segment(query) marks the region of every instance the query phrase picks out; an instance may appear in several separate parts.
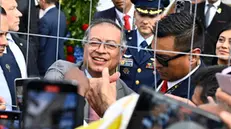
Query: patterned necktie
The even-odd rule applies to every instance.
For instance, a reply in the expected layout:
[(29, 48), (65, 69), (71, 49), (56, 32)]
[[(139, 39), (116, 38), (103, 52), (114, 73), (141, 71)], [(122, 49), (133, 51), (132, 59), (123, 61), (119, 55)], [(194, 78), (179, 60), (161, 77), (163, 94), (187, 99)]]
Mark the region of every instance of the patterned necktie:
[(215, 6), (212, 4), (211, 4), (206, 5), (208, 6), (205, 16), (205, 24), (206, 28), (210, 25), (210, 21), (211, 17), (210, 12), (211, 12), (211, 8)]
[(161, 93), (166, 93), (168, 89), (167, 80), (164, 80), (160, 90)]
[(127, 30), (131, 30), (129, 20), (130, 16), (128, 15), (126, 15), (123, 17), (124, 21), (124, 28)]

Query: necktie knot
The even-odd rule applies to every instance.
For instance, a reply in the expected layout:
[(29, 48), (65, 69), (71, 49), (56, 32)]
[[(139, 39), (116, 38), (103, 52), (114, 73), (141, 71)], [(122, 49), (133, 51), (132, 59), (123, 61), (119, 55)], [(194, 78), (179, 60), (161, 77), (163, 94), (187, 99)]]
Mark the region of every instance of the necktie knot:
[(213, 4), (208, 4), (206, 5), (210, 8), (214, 6)]
[(130, 16), (129, 15), (126, 15), (123, 17), (124, 21), (124, 27), (126, 30), (130, 30), (131, 29), (130, 26), (129, 20)]
[(168, 89), (167, 80), (164, 80), (160, 90), (162, 94), (163, 93), (166, 93)]
[(146, 48), (148, 45), (146, 41), (145, 40), (139, 45), (143, 48)]
[(124, 18), (124, 21), (129, 20), (130, 16), (128, 15), (126, 15), (122, 18)]

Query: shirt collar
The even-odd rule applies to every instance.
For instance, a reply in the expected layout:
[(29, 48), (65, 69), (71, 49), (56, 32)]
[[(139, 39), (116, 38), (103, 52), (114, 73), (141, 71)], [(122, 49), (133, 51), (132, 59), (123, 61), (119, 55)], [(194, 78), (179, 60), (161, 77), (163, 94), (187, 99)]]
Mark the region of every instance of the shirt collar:
[[(7, 33), (6, 38), (8, 42), (8, 46), (10, 46), (10, 44), (14, 43), (14, 41), (10, 33)], [(3, 53), (5, 53), (6, 55), (7, 52), (6, 47)]]
[(51, 9), (57, 7), (54, 5), (52, 5), (50, 6), (44, 10), (44, 15)]
[(86, 68), (84, 71), (86, 76), (87, 76), (88, 80), (90, 78), (92, 78), (92, 77)]
[(170, 82), (169, 81), (167, 82), (168, 86), (168, 89), (172, 88), (174, 86), (183, 81), (193, 74), (200, 66), (201, 65), (201, 61), (199, 59), (197, 67), (195, 68), (189, 73), (184, 77), (176, 81)]
[[(218, 2), (213, 3), (214, 7), (219, 8), (217, 7), (221, 4), (221, 0), (216, 1)], [(209, 4), (208, 0), (206, 0), (206, 2), (205, 6), (207, 6)]]
[(7, 33), (6, 37), (8, 42), (9, 40), (11, 44), (13, 41), (14, 43), (14, 41), (10, 33)]
[[(134, 14), (134, 10), (135, 10), (133, 3), (130, 9), (127, 14), (128, 16), (129, 14), (130, 18), (133, 18)], [(121, 12), (116, 8), (115, 7), (116, 14), (121, 18), (123, 18), (125, 14), (122, 12)]]
[(141, 43), (145, 40), (146, 40), (146, 41), (149, 47), (149, 44), (150, 46), (154, 37), (154, 35), (152, 35), (146, 39), (144, 39), (138, 30), (137, 31), (137, 39), (138, 43), (137, 41), (138, 45), (137, 43), (138, 47), (139, 47)]

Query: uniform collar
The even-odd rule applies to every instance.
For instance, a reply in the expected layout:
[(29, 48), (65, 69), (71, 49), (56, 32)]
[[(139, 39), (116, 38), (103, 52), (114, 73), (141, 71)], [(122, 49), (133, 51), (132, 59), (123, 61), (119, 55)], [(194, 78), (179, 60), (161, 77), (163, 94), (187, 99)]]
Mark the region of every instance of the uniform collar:
[(138, 30), (137, 31), (137, 47), (141, 46), (140, 45), (144, 40), (147, 42), (148, 46), (151, 45), (154, 35), (152, 35), (146, 39), (144, 39)]
[(88, 71), (87, 69), (84, 69), (85, 74), (89, 80), (90, 77), (91, 79), (92, 77)]
[[(10, 46), (10, 44), (14, 43), (14, 41), (10, 33), (7, 33), (6, 38), (8, 42), (8, 46)], [(6, 55), (7, 52), (6, 47), (3, 53), (5, 53)]]

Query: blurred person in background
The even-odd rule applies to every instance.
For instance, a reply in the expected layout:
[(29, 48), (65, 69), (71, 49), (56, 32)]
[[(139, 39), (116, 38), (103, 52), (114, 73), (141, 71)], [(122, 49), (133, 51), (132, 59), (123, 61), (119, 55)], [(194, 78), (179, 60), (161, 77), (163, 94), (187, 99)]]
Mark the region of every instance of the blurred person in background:
[[(25, 40), (21, 38), (20, 39), (16, 33), (9, 33), (8, 32), (7, 37), (8, 42), (9, 46), (7, 48), (8, 54), (5, 54), (2, 59), (6, 60), (6, 63), (11, 64), (13, 63), (14, 64), (14, 68), (15, 70), (20, 72), (22, 74), (17, 76), (19, 77), (25, 78), (28, 76), (36, 76), (40, 75), (38, 73), (37, 62), (35, 52), (36, 51), (33, 43), (31, 44)], [(14, 31), (17, 32), (19, 29), (20, 17), (22, 16), (21, 12), (17, 9), (18, 6), (16, 1), (14, 0), (5, 0), (7, 1), (2, 1), (2, 6), (6, 11), (8, 20), (9, 28), (10, 31)]]
[[(231, 11), (231, 7), (221, 2), (223, 1), (220, 0), (205, 0), (205, 1), (198, 4), (197, 7), (197, 16), (201, 21), (201, 22), (203, 25), (205, 30), (204, 35), (204, 43), (202, 53), (204, 54), (208, 54), (215, 55), (216, 47), (216, 43), (218, 39), (220, 33), (222, 29), (230, 23), (231, 23), (231, 17), (230, 13)], [(206, 65), (212, 65), (216, 64), (216, 58), (208, 57), (202, 57), (203, 60)]]
[[(8, 42), (8, 46), (6, 46), (5, 53), (1, 58), (0, 64), (6, 81), (3, 81), (4, 84), (7, 85), (10, 90), (12, 101), (12, 105), (16, 105), (15, 94), (14, 80), (17, 78), (27, 78), (28, 74), (30, 76), (36, 76), (38, 72), (37, 71), (37, 66), (33, 51), (34, 51), (33, 47), (29, 47), (27, 50), (27, 42), (24, 40), (18, 37), (17, 34), (13, 33), (7, 33), (6, 37)], [(7, 18), (8, 26), (10, 31), (15, 31), (15, 32), (19, 30), (19, 26), (20, 20), (19, 18), (23, 15), (18, 11), (17, 6), (17, 2), (14, 0), (4, 0), (6, 1), (2, 1), (2, 6), (5, 10), (7, 14)]]
[(5, 104), (7, 104), (6, 103), (10, 105), (12, 104), (11, 90), (13, 90), (13, 87), (8, 87), (6, 80), (5, 75), (3, 70), (5, 66), (1, 65), (1, 57), (5, 52), (5, 48), (8, 44), (6, 37), (6, 35), (9, 29), (7, 18), (7, 15), (5, 9), (0, 6), (1, 13), (0, 18), (0, 31), (1, 29), (0, 36), (0, 84), (1, 88), (0, 95), (0, 110), (12, 110), (12, 108), (11, 106), (7, 106), (7, 108)]
[[(39, 14), (39, 9), (38, 5), (37, 0), (19, 0), (15, 1), (18, 3), (18, 9), (22, 14), (21, 18), (20, 16), (19, 32), (28, 33), (28, 32), (32, 34), (38, 34), (38, 26)], [(20, 37), (26, 40), (29, 38), (29, 42), (34, 48), (34, 54), (37, 60), (38, 55), (39, 43), (38, 37), (33, 35), (29, 35), (27, 38), (28, 35), (26, 34), (18, 34), (19, 36)]]
[(211, 66), (209, 67), (203, 68), (195, 77), (196, 85), (193, 96), (192, 97), (192, 102), (196, 105), (198, 106), (199, 105), (205, 104), (209, 102), (208, 98), (209, 96), (216, 100), (215, 93), (216, 95), (216, 91), (219, 87), (219, 85), (216, 78), (216, 73), (218, 73), (223, 72), (221, 71), (227, 67), (228, 66)]
[(218, 39), (216, 46), (216, 55), (219, 56), (225, 56), (223, 57), (218, 57), (217, 60), (217, 64), (220, 65), (230, 65), (231, 49), (230, 51), (231, 47), (231, 24), (230, 24), (224, 28), (221, 32)]
[(125, 30), (131, 30), (136, 28), (133, 25), (134, 10), (134, 6), (131, 2), (130, 0), (112, 0), (114, 7), (111, 8), (103, 11), (97, 12), (94, 15), (93, 19), (100, 19), (98, 18), (110, 19), (116, 22), (120, 26), (125, 28)]
[[(45, 11), (43, 16), (39, 21), (39, 34), (44, 35), (44, 37), (39, 37), (39, 43), (40, 41), (39, 47), (39, 51), (38, 64), (39, 72), (41, 76), (44, 76), (47, 70), (56, 60), (60, 59), (64, 59), (64, 40), (59, 38), (65, 37), (66, 35), (66, 19), (65, 15), (61, 10), (59, 16), (59, 11), (57, 7), (56, 6), (56, 0), (40, 0), (39, 2), (40, 8), (44, 10)], [(45, 37), (47, 36), (56, 36), (54, 37)]]

